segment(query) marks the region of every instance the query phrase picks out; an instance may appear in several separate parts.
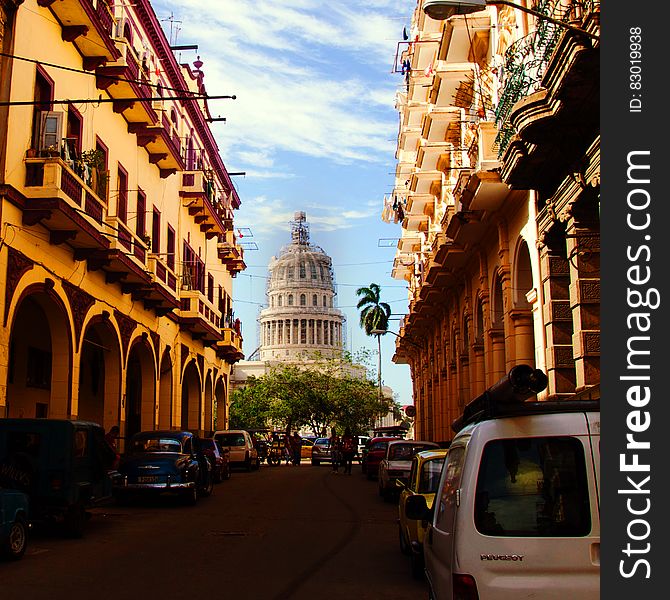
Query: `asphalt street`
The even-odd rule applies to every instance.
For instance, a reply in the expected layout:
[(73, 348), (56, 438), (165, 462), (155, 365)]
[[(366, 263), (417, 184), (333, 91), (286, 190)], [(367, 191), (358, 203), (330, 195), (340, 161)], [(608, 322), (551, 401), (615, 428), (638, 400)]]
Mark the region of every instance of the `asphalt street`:
[(356, 464), (353, 475), (333, 474), (329, 465), (314, 467), (305, 462), (299, 467), (262, 465), (258, 472), (235, 471), (230, 480), (218, 484), (213, 495), (188, 508), (171, 499), (110, 506), (93, 510), (83, 539), (64, 539), (57, 531), (40, 528), (32, 532), (28, 552), (20, 562), (0, 562), (0, 597), (9, 599), (44, 600), (86, 599), (111, 600), (173, 598), (259, 599), (266, 600), (333, 598), (402, 600), (428, 597), (426, 583), (411, 578), (408, 558), (399, 552), (397, 533), (397, 505), (385, 502), (378, 496), (376, 483), (367, 481)]

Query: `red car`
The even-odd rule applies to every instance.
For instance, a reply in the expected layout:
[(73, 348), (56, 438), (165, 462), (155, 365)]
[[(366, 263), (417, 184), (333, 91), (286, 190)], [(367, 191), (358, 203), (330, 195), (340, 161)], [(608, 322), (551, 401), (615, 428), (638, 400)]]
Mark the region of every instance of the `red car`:
[(229, 450), (220, 448), (217, 442), (212, 438), (199, 439), (199, 447), (210, 463), (212, 467), (212, 473), (214, 482), (218, 483), (222, 481), (230, 478)]
[(368, 479), (372, 479), (377, 478), (378, 474), (379, 464), (385, 456), (387, 447), (389, 442), (401, 439), (397, 437), (373, 437), (368, 443), (368, 451), (362, 464), (362, 471), (366, 474)]

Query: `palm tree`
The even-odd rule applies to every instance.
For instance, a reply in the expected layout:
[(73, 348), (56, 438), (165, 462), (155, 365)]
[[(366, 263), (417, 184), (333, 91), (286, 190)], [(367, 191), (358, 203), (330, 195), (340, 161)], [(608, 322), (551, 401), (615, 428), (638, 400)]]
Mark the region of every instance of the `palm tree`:
[(356, 294), (360, 297), (356, 308), (361, 309), (360, 316), (360, 325), (364, 330), (368, 336), (373, 335), (377, 335), (378, 349), (378, 379), (379, 399), (380, 403), (382, 399), (381, 374), (381, 333), (372, 334), (373, 331), (387, 330), (391, 311), (389, 304), (381, 302), (380, 293), (380, 287), (377, 283), (372, 283), (367, 287), (361, 287), (356, 290)]

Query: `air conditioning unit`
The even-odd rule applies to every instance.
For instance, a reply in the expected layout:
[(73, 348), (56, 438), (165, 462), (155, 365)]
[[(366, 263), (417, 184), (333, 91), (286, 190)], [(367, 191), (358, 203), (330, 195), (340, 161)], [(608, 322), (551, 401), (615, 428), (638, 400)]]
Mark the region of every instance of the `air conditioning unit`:
[(117, 20), (114, 35), (115, 39), (125, 39), (124, 32), (126, 22), (126, 18), (124, 17)]

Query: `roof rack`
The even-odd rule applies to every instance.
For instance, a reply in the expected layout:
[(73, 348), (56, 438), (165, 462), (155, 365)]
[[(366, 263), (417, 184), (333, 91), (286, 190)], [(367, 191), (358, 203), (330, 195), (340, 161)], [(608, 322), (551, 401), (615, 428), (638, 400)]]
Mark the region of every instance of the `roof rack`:
[(520, 415), (543, 414), (599, 410), (600, 406), (599, 400), (545, 401), (525, 401), (531, 397), (542, 391), (547, 387), (548, 379), (544, 372), (538, 369), (534, 369), (528, 365), (522, 364), (512, 368), (508, 374), (465, 406), (462, 416), (455, 420), (452, 424), (452, 431), (457, 432), (467, 425), (485, 420), (503, 417)]

